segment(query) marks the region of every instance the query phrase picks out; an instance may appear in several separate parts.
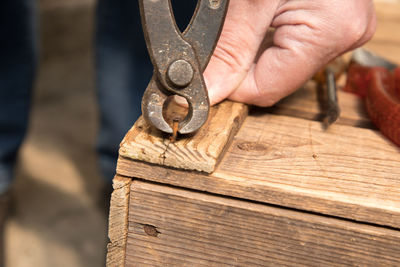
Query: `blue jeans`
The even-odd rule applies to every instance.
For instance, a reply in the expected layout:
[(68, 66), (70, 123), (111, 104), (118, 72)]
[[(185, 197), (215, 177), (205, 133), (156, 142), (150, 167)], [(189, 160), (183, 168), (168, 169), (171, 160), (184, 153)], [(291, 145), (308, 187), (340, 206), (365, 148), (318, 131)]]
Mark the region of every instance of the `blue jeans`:
[[(152, 66), (147, 54), (140, 21), (138, 2), (133, 0), (98, 0), (96, 24), (96, 80), (100, 117), (100, 126), (97, 147), (99, 155), (99, 166), (104, 177), (110, 181), (114, 175), (119, 143), (141, 113), (140, 105), (143, 92), (152, 75)], [(13, 170), (18, 150), (23, 140), (27, 127), (30, 108), (32, 85), (36, 67), (36, 35), (35, 0), (0, 0), (0, 36), (5, 39), (0, 41), (0, 194), (9, 188), (13, 175)], [(197, 0), (172, 0), (176, 19), (179, 27), (183, 29), (189, 21)]]
[(32, 85), (34, 77), (36, 64), (36, 37), (34, 33), (36, 25), (35, 14), (35, 5), (34, 1), (25, 0), (21, 1), (11, 0), (1, 0), (0, 5), (0, 35), (2, 39), (0, 42), (0, 193), (5, 192), (8, 188), (13, 176), (13, 169), (19, 147), (23, 140), (26, 131), (30, 106), (31, 98)]

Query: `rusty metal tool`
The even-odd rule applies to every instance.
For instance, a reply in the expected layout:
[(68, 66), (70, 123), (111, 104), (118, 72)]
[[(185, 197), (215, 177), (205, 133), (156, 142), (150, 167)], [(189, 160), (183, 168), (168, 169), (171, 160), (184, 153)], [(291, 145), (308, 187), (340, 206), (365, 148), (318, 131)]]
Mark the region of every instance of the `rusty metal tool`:
[(325, 129), (326, 129), (337, 120), (340, 115), (340, 108), (338, 103), (337, 90), (336, 80), (344, 73), (347, 67), (343, 59), (339, 57), (335, 59), (327, 65), (320, 70), (313, 78), (317, 83), (318, 94), (318, 98), (323, 114), (322, 121)]
[(325, 114), (325, 119), (324, 117), (323, 121), (325, 128), (327, 128), (333, 123), (337, 120), (340, 115), (340, 109), (338, 104), (337, 89), (335, 77), (334, 73), (330, 67), (326, 67), (326, 78), (327, 98)]
[(352, 55), (351, 62), (353, 62), (366, 67), (383, 67), (389, 70), (393, 70), (397, 68), (398, 67), (395, 63), (388, 61), (390, 60), (385, 59), (380, 56), (369, 51), (363, 48), (359, 48), (355, 50), (354, 51)]
[(360, 48), (353, 53), (348, 71), (346, 85), (343, 90), (349, 92), (356, 94), (364, 100), (365, 107), (370, 119), (381, 132), (384, 135), (400, 147), (400, 67), (394, 63), (364, 49)]
[(164, 132), (173, 133), (172, 127), (168, 124), (163, 116), (164, 105), (168, 97), (175, 95), (183, 97), (187, 100), (189, 108), (186, 117), (179, 123), (178, 132), (184, 134), (195, 132), (205, 123), (208, 117), (210, 106), (207, 90), (202, 74), (209, 61), (221, 32), (227, 9), (229, 0), (199, 0), (193, 17), (186, 30), (181, 34), (174, 19), (170, 0), (139, 0), (143, 29), (147, 47), (154, 69), (154, 74), (144, 94), (142, 101), (142, 113), (147, 122)]

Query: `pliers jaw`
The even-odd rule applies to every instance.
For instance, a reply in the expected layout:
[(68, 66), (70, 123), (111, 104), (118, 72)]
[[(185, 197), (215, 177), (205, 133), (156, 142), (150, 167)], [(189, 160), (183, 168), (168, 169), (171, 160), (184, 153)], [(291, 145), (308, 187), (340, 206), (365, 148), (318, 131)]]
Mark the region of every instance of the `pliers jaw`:
[[(169, 96), (174, 95), (165, 93), (161, 88), (161, 84), (156, 79), (152, 79), (147, 89), (144, 94), (142, 101), (142, 113), (145, 120), (158, 129), (164, 132), (172, 134), (173, 130), (164, 117), (163, 109), (165, 108), (165, 104)], [(187, 101), (189, 106), (188, 109), (188, 113), (184, 119), (179, 124), (178, 132), (182, 134), (188, 134), (197, 131), (207, 120), (209, 112), (209, 104), (208, 97), (203, 101), (199, 102)], [(195, 106), (192, 106), (194, 102)]]
[[(145, 120), (158, 129), (164, 132), (172, 134), (173, 130), (164, 117), (163, 109), (165, 108), (165, 104), (169, 96), (174, 95), (167, 93), (161, 89), (161, 85), (156, 79), (152, 79), (147, 89), (144, 94), (142, 101), (142, 112)], [(188, 99), (186, 99), (188, 103), (188, 113), (184, 119), (179, 124), (178, 132), (182, 134), (188, 134), (197, 131), (206, 121), (208, 117), (210, 104), (207, 95), (202, 96), (203, 101), (195, 101)]]
[(173, 129), (166, 121), (163, 115), (163, 110), (169, 96), (176, 95), (184, 97), (188, 103), (188, 113), (184, 120), (179, 123), (178, 132), (182, 134), (194, 133), (207, 121), (210, 107), (206, 86), (202, 74), (212, 54), (221, 31), (229, 0), (199, 0), (195, 13), (187, 29), (182, 33), (178, 30), (173, 17), (170, 0), (140, 0), (140, 7), (144, 32), (147, 46), (154, 68), (154, 74), (146, 90), (142, 100), (142, 113), (147, 122), (164, 132), (173, 133)]

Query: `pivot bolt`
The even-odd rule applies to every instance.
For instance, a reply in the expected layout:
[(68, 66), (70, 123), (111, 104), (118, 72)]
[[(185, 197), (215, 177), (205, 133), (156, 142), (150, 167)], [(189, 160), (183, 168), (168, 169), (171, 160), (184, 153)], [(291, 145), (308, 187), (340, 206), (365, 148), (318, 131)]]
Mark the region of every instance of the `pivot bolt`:
[(167, 72), (167, 76), (174, 86), (179, 87), (185, 87), (190, 84), (193, 78), (194, 72), (192, 67), (190, 63), (185, 60), (180, 59), (182, 60), (177, 60), (172, 63), (171, 64), (168, 68)]

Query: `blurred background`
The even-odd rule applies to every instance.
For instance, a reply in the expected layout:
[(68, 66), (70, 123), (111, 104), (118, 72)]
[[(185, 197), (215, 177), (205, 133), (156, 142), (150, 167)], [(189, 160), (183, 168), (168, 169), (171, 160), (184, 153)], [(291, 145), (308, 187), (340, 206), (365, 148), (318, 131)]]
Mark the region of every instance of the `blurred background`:
[[(107, 238), (107, 223), (109, 199), (111, 192), (111, 180), (115, 170), (114, 147), (109, 145), (101, 148), (108, 162), (105, 172), (107, 179), (101, 175), (95, 146), (99, 125), (99, 113), (95, 75), (95, 42), (96, 0), (22, 0), (24, 9), (32, 3), (38, 3), (39, 35), (39, 64), (35, 82), (32, 109), (29, 113), (29, 125), (27, 135), (19, 152), (14, 183), (11, 189), (11, 210), (5, 226), (5, 262), (8, 267), (38, 266), (42, 267), (83, 266), (105, 266)], [(100, 44), (103, 63), (100, 73), (102, 89), (103, 108), (107, 106), (109, 118), (107, 116), (108, 132), (99, 138), (113, 144), (115, 140), (117, 144), (134, 121), (140, 110), (141, 92), (146, 86), (151, 76), (152, 67), (146, 52), (141, 26), (138, 20), (138, 0), (122, 0), (117, 2), (103, 1), (99, 12), (102, 31)], [(173, 0), (175, 14), (179, 25), (185, 28), (198, 0)], [(2, 15), (15, 24), (22, 23), (23, 14), (12, 13), (16, 10), (4, 8)], [(8, 34), (21, 33), (24, 41), (24, 26), (16, 29), (9, 28)], [(12, 3), (22, 3), (8, 0), (6, 7), (15, 7)], [(121, 87), (133, 90), (118, 91)], [(14, 114), (10, 113), (2, 116), (7, 118)], [(6, 45), (7, 34), (3, 34)], [(18, 111), (15, 102), (13, 108)], [(17, 40), (13, 45), (20, 45)]]
[(95, 0), (39, 0), (40, 32), (40, 63), (38, 76), (35, 84), (33, 109), (31, 113), (29, 129), (18, 160), (15, 185), (13, 189), (13, 204), (9, 220), (6, 225), (6, 266), (18, 267), (33, 266), (104, 266), (105, 260), (107, 213), (105, 203), (101, 198), (104, 183), (97, 168), (94, 147), (97, 125), (97, 106), (95, 98), (93, 56), (93, 35)]
[[(108, 199), (104, 191), (105, 183), (100, 174), (94, 147), (96, 139), (98, 116), (97, 103), (95, 95), (93, 52), (95, 0), (39, 0), (40, 34), (40, 63), (34, 90), (33, 110), (30, 114), (29, 130), (19, 155), (13, 192), (13, 201), (10, 217), (7, 221), (5, 230), (6, 240), (6, 267), (51, 266), (85, 267), (104, 266), (107, 240), (107, 220), (108, 212), (106, 203)], [(384, 56), (390, 57), (398, 47), (396, 42), (385, 44), (385, 49), (377, 49), (382, 46), (380, 36), (388, 30), (396, 32), (397, 28), (382, 28), (378, 27), (377, 35), (366, 47), (379, 51)], [(375, 2), (398, 3), (400, 0), (377, 0)], [(386, 20), (378, 14), (378, 23)], [(397, 14), (398, 10), (392, 10)]]

